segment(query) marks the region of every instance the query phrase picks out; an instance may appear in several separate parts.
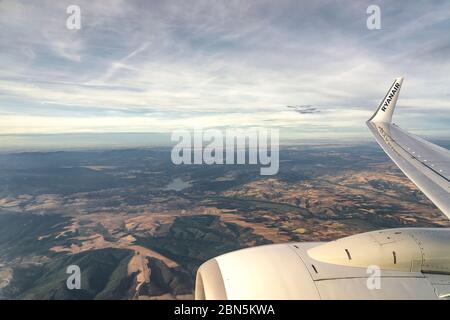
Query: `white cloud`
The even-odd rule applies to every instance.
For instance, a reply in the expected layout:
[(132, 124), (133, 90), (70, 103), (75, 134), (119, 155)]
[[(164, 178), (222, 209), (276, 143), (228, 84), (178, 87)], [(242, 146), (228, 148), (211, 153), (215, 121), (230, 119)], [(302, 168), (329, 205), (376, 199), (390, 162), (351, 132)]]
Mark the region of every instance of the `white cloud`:
[[(434, 110), (436, 119), (448, 111), (450, 63), (445, 57), (450, 50), (448, 31), (449, 4), (431, 5), (423, 2), (406, 6), (400, 1), (382, 7), (382, 30), (370, 31), (365, 28), (367, 2), (303, 1), (219, 1), (212, 5), (210, 1), (187, 2), (183, 1), (78, 1), (82, 14), (82, 29), (76, 32), (65, 29), (66, 7), (71, 1), (46, 1), (32, 2), (5, 0), (0, 2), (0, 68), (0, 133), (161, 131), (201, 124), (209, 126), (270, 124), (285, 127), (306, 126), (323, 126), (329, 128), (330, 138), (335, 136), (334, 129), (363, 132), (364, 121), (376, 107), (393, 78), (405, 74), (406, 79), (399, 104), (420, 114), (423, 105)], [(309, 104), (319, 107), (322, 112), (315, 115), (300, 115), (286, 111), (284, 105)], [(433, 116), (427, 116), (427, 121), (433, 122)]]

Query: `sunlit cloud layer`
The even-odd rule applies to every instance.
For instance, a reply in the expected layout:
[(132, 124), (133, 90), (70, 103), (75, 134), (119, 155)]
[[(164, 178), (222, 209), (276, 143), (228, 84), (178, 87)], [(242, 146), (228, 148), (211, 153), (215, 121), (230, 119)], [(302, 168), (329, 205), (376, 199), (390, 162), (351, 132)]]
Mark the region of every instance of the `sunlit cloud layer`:
[[(2, 0), (0, 7), (0, 134), (90, 132), (169, 132), (174, 129), (198, 127), (247, 126), (268, 126), (298, 130), (299, 135), (333, 138), (368, 135), (363, 123), (376, 108), (394, 78), (401, 75), (405, 76), (396, 122), (414, 132), (441, 137), (450, 136), (450, 3), (446, 1), (124, 1), (32, 1)], [(67, 30), (66, 25), (66, 7), (76, 3), (81, 9), (82, 30)], [(381, 30), (368, 30), (366, 26), (366, 9), (372, 3), (381, 7)], [(309, 105), (320, 112), (302, 114), (285, 106)]]

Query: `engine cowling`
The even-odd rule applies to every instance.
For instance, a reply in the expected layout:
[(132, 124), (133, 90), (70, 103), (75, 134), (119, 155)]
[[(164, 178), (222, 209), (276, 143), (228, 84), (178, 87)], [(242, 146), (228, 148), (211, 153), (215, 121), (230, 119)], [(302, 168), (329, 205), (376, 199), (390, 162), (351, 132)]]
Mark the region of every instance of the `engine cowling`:
[(308, 250), (308, 255), (312, 258), (319, 261), (343, 266), (362, 267), (367, 267), (371, 265), (376, 265), (385, 270), (393, 270), (411, 272), (450, 273), (450, 229), (422, 228), (405, 228), (401, 229), (391, 229), (364, 233), (344, 238), (315, 247)]
[(296, 253), (288, 244), (262, 246), (240, 250), (219, 256), (204, 263), (197, 272), (195, 295), (195, 299), (304, 299), (318, 299), (319, 296), (313, 280), (304, 264)]
[[(356, 235), (325, 243), (292, 243), (262, 246), (240, 250), (222, 255), (208, 261), (201, 266), (197, 273), (195, 299), (417, 299), (435, 299), (450, 292), (450, 229), (406, 228), (369, 232)], [(380, 277), (382, 284), (379, 289), (374, 290), (367, 285), (367, 281), (372, 274), (367, 270), (375, 266), (380, 269)]]

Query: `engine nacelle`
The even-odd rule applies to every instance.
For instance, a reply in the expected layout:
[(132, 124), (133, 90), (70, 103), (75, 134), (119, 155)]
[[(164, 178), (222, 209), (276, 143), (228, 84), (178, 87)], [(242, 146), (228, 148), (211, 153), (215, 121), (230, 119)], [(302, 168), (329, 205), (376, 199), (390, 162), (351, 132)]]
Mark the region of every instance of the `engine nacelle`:
[[(197, 273), (195, 299), (435, 299), (450, 293), (450, 229), (406, 228), (369, 232), (348, 237), (327, 243), (293, 243), (262, 246), (240, 250), (222, 255), (208, 261), (201, 266)], [(380, 269), (380, 280), (383, 284), (375, 291), (366, 282), (371, 275), (368, 269), (375, 267)]]
[(197, 272), (195, 295), (196, 299), (218, 300), (227, 299), (318, 299), (319, 296), (313, 280), (304, 264), (294, 250), (288, 244), (262, 246), (240, 250), (219, 256), (204, 263)]
[(422, 228), (403, 228), (369, 232), (344, 238), (324, 244), (308, 250), (308, 255), (312, 258), (319, 261), (337, 265), (359, 267), (367, 267), (371, 265), (376, 265), (385, 270), (394, 270), (410, 272), (450, 273), (450, 229)]

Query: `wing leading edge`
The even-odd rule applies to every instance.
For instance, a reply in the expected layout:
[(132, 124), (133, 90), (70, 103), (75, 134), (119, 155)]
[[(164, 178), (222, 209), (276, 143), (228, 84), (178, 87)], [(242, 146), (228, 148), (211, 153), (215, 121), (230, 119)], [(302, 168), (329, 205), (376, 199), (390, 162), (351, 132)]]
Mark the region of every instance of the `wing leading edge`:
[(367, 122), (367, 125), (375, 137), (376, 140), (386, 153), (403, 172), (449, 219), (450, 217), (450, 151), (429, 142), (407, 132), (391, 122), (393, 114), (403, 80), (403, 78), (397, 78), (391, 87), (375, 113)]

